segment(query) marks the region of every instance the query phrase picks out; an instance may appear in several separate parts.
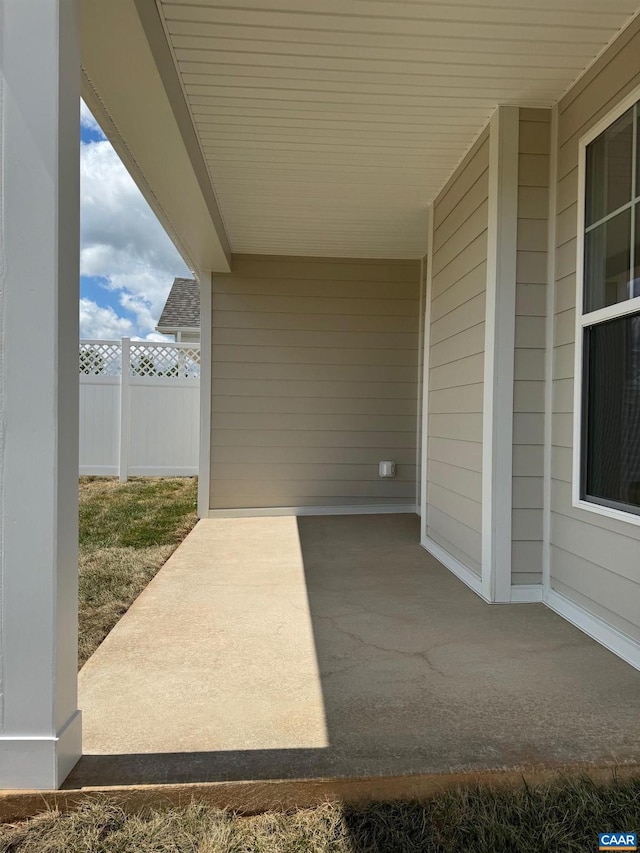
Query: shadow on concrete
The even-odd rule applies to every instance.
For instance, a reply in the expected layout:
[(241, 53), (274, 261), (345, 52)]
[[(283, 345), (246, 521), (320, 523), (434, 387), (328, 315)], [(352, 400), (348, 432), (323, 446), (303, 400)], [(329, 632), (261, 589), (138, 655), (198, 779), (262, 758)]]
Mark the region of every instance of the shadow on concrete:
[(306, 778), (332, 775), (325, 749), (276, 749), (264, 750), (126, 754), (120, 755), (85, 755), (65, 783), (64, 788), (103, 786), (108, 779), (108, 784), (127, 785), (205, 783), (210, 782), (301, 778), (300, 773)]
[(359, 777), (455, 773), (513, 768), (640, 761), (637, 710), (640, 705), (640, 675), (541, 604), (488, 606), (419, 546), (419, 519), (411, 515), (299, 517), (298, 531), (329, 743), (326, 748), (233, 750), (227, 751), (84, 756), (64, 787), (279, 779)]

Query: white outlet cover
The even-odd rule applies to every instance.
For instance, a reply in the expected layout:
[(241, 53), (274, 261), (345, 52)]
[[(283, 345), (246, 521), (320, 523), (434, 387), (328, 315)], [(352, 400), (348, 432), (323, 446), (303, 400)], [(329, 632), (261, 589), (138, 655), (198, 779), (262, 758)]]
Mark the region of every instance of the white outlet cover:
[(380, 461), (379, 466), (379, 477), (384, 478), (391, 478), (395, 477), (396, 471), (396, 465), (394, 461)]

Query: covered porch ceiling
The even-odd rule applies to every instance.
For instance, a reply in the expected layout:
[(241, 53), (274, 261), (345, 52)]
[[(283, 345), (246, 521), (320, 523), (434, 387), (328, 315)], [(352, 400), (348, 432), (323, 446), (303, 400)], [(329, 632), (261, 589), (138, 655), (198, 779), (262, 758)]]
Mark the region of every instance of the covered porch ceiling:
[[(426, 209), (458, 164), (498, 104), (550, 108), (637, 12), (638, 0), (545, 0), (538, 9), (528, 0), (356, 0), (232, 0), (112, 0), (107, 4), (84, 0), (83, 59), (86, 99), (193, 269), (227, 269), (230, 253), (416, 258), (426, 251)], [(205, 213), (211, 228), (194, 236), (194, 222)], [(109, 68), (117, 54), (120, 71)]]

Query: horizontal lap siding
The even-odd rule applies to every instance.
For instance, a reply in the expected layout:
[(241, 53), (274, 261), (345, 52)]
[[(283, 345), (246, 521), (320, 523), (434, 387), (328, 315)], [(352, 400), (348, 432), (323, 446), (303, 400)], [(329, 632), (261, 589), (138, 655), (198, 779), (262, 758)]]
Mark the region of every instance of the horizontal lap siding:
[(518, 216), (515, 342), (515, 359), (517, 363), (529, 363), (527, 374), (515, 371), (514, 387), (512, 553), (512, 583), (517, 584), (540, 583), (542, 578), (544, 401), (544, 370), (548, 221), (548, 195), (550, 140), (550, 110), (520, 109), (519, 125)]
[[(232, 274), (213, 278), (212, 321), (212, 386), (211, 509), (362, 505), (366, 506), (415, 504), (420, 263), (416, 261), (358, 261), (244, 256), (234, 258)], [(397, 461), (397, 478), (383, 481), (378, 476), (378, 462), (384, 458)]]
[(559, 103), (559, 121), (555, 303), (551, 533), (551, 587), (572, 601), (635, 639), (640, 640), (640, 528), (573, 507), (571, 491), (572, 465), (573, 383), (574, 373), (577, 211), (578, 193), (578, 140), (623, 97), (640, 84), (640, 20), (633, 23)]
[(487, 242), (489, 134), (485, 131), (435, 202), (432, 269), (429, 374), (427, 493), (427, 535), (462, 563), (479, 574), (482, 548), (482, 430)]

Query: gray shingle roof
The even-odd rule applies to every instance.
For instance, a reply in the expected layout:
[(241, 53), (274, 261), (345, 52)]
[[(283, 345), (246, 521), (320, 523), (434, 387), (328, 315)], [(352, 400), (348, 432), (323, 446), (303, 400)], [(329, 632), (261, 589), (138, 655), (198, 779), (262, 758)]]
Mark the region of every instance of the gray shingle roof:
[(193, 328), (200, 329), (200, 295), (198, 282), (193, 279), (175, 278), (158, 323), (157, 329)]

